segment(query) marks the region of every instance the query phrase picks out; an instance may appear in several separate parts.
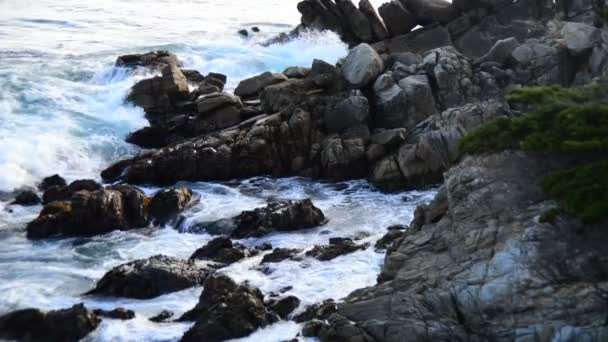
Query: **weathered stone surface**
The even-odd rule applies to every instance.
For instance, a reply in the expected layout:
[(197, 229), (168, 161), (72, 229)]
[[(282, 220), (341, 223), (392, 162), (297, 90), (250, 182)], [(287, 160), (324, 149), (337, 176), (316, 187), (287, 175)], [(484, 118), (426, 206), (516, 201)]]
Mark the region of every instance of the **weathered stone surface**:
[(100, 279), (94, 289), (88, 292), (89, 295), (95, 295), (112, 296), (141, 299), (147, 299), (157, 297), (164, 294), (202, 285), (205, 279), (216, 270), (211, 265), (198, 264), (191, 260), (183, 260), (166, 256), (158, 255), (147, 259), (133, 261), (113, 268)]
[(130, 93), (127, 97), (127, 101), (143, 108), (148, 113), (163, 113), (169, 110), (177, 102), (188, 98), (189, 90), (186, 77), (182, 73), (175, 65), (169, 65), (162, 68), (162, 76), (158, 76), (153, 78), (140, 81), (133, 86)]
[(413, 14), (408, 11), (399, 0), (392, 0), (381, 5), (378, 10), (380, 15), (383, 19), (389, 33), (391, 37), (393, 37), (410, 32), (417, 24), (416, 19)]
[(289, 78), (303, 78), (307, 77), (310, 72), (310, 68), (300, 67), (287, 67), (283, 72), (284, 75)]
[(248, 249), (243, 246), (233, 243), (228, 237), (219, 237), (212, 240), (206, 245), (196, 250), (189, 259), (211, 260), (223, 264), (231, 264), (258, 253), (258, 251)]
[(366, 44), (361, 44), (350, 50), (342, 66), (342, 71), (345, 79), (351, 84), (357, 87), (365, 87), (376, 79), (384, 70), (384, 65), (383, 61), (373, 48)]
[(193, 191), (187, 188), (172, 188), (158, 191), (152, 198), (149, 205), (149, 212), (157, 224), (164, 224), (172, 220), (190, 204), (193, 198)]
[(210, 276), (205, 282), (203, 291), (196, 307), (184, 314), (180, 319), (187, 321), (196, 321), (192, 328), (185, 333), (180, 341), (203, 341), (218, 342), (247, 336), (259, 328), (266, 326), (275, 320), (272, 315), (265, 307), (262, 293), (257, 289), (242, 285), (238, 285), (231, 279), (225, 275)]
[(369, 104), (367, 98), (363, 96), (353, 96), (341, 102), (331, 111), (326, 112), (325, 119), (325, 127), (328, 133), (341, 133), (354, 126), (362, 124), (366, 125), (369, 118)]
[(276, 248), (270, 253), (264, 256), (261, 262), (262, 264), (267, 263), (276, 263), (293, 258), (293, 257), (302, 251), (298, 249), (280, 248)]
[(405, 34), (398, 35), (383, 41), (373, 44), (373, 47), (380, 53), (390, 54), (408, 52), (419, 54), (425, 53), (432, 49), (448, 46), (452, 45), (452, 40), (448, 29), (440, 25), (429, 25), (427, 26)]
[(97, 316), (107, 318), (121, 320), (130, 320), (134, 318), (135, 318), (135, 312), (121, 307), (110, 310), (97, 309), (93, 311)]
[(82, 304), (78, 304), (68, 309), (50, 311), (45, 313), (37, 309), (25, 309), (12, 312), (0, 317), (0, 338), (9, 340), (26, 341), (73, 342), (79, 341), (97, 328), (101, 320), (93, 312), (89, 310)]
[(362, 42), (372, 42), (374, 38), (371, 26), (369, 21), (367, 17), (353, 4), (351, 0), (334, 0), (349, 28), (356, 38), (358, 40)]
[(483, 56), (476, 60), (476, 63), (493, 62), (498, 63), (501, 65), (507, 62), (509, 58), (515, 49), (520, 45), (516, 38), (513, 37), (497, 41), (491, 49)]
[(567, 22), (562, 29), (561, 33), (564, 38), (564, 41), (569, 51), (573, 54), (580, 54), (590, 50), (599, 40), (600, 31), (595, 27), (581, 23)]
[(167, 51), (157, 51), (143, 54), (139, 54), (125, 55), (118, 57), (115, 63), (115, 66), (120, 67), (132, 68), (139, 67), (148, 67), (154, 69), (161, 69), (167, 66), (179, 66), (180, 63), (175, 55)]
[(310, 251), (306, 252), (306, 256), (313, 257), (321, 261), (327, 261), (332, 260), (338, 257), (343, 255), (352, 253), (361, 250), (365, 249), (370, 246), (367, 244), (358, 245), (354, 243), (351, 239), (332, 238), (329, 245), (325, 246), (316, 246), (312, 249)]
[(274, 311), (281, 319), (287, 319), (288, 315), (292, 313), (300, 304), (300, 299), (294, 296), (288, 296), (274, 300), (267, 304), (270, 310)]
[(457, 12), (450, 2), (442, 0), (401, 0), (405, 7), (415, 15), (418, 22), (423, 25), (429, 24), (435, 22), (439, 22), (443, 24), (446, 24), (456, 17)]
[(13, 201), (10, 203), (13, 205), (29, 206), (33, 206), (41, 203), (42, 201), (38, 195), (34, 192), (30, 190), (19, 192)]
[[(417, 341), (421, 339), (443, 340), (464, 339), (475, 341), (496, 340), (532, 340), (542, 334), (548, 340), (562, 338), (566, 332), (575, 339), (586, 337), (593, 341), (600, 341), (605, 335), (603, 304), (593, 299), (593, 293), (607, 285), (608, 277), (595, 278), (588, 272), (580, 272), (580, 268), (594, 258), (596, 267), (605, 262), (605, 255), (589, 241), (598, 237), (590, 230), (586, 236), (573, 239), (578, 224), (565, 220), (552, 225), (540, 223), (537, 218), (554, 205), (539, 188), (540, 180), (547, 171), (558, 165), (566, 165), (566, 161), (544, 155), (527, 155), (522, 152), (504, 152), (499, 154), (467, 158), (445, 175), (445, 187), (448, 204), (445, 214), (420, 228), (408, 231), (400, 241), (389, 250), (379, 286), (353, 292), (338, 308), (338, 312), (316, 333), (325, 341), (333, 341), (349, 335), (352, 340), (367, 340), (366, 334), (374, 341)], [(572, 247), (587, 245), (585, 253)], [(594, 286), (587, 283), (593, 278)], [(572, 281), (563, 282), (566, 276)]]
[(244, 97), (251, 97), (256, 95), (267, 86), (285, 81), (288, 79), (283, 73), (276, 73), (266, 72), (261, 74), (245, 80), (241, 81), (233, 93), (237, 96)]
[(219, 108), (227, 106), (233, 106), (238, 108), (242, 108), (242, 104), (241, 99), (231, 94), (221, 92), (223, 93), (213, 93), (199, 97), (196, 101), (197, 109), (199, 114), (206, 114), (211, 112)]
[(50, 176), (43, 179), (41, 183), (39, 184), (38, 189), (43, 192), (54, 186), (56, 186), (60, 188), (67, 186), (67, 183), (65, 179), (59, 175), (55, 174), (55, 175)]
[(383, 40), (387, 38), (389, 34), (385, 25), (383, 21), (379, 18), (378, 14), (372, 4), (367, 0), (360, 0), (359, 5), (359, 9), (366, 17), (370, 25), (372, 31), (373, 37), (373, 41), (378, 41)]
[(62, 201), (69, 200), (73, 195), (79, 191), (95, 191), (101, 189), (102, 187), (100, 184), (93, 180), (87, 179), (77, 180), (65, 186), (51, 186), (47, 188), (44, 192), (43, 197), (43, 203), (47, 204), (54, 201)]

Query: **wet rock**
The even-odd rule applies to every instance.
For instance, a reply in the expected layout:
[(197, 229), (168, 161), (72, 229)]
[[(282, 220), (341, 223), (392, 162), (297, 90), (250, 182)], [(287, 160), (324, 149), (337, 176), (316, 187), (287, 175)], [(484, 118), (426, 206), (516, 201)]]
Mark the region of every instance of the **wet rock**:
[(245, 80), (241, 81), (233, 93), (237, 96), (244, 97), (251, 97), (257, 95), (261, 91), (267, 86), (282, 82), (287, 80), (287, 77), (281, 73), (276, 73), (266, 72), (261, 74)]
[(249, 32), (245, 29), (242, 29), (238, 31), (239, 35), (244, 36), (242, 37), (247, 37), (249, 36)]
[(311, 80), (314, 85), (324, 88), (334, 88), (338, 85), (339, 87), (340, 76), (338, 71), (335, 66), (328, 63), (322, 60), (314, 59), (312, 65), (310, 72), (307, 77)]
[(211, 94), (200, 96), (196, 101), (197, 108), (199, 114), (204, 114), (209, 113), (219, 108), (229, 106), (233, 106), (237, 108), (242, 108), (242, 104), (240, 99), (232, 94), (226, 93), (211, 93)]
[(293, 258), (293, 257), (302, 251), (299, 249), (279, 248), (275, 248), (273, 252), (264, 256), (261, 262), (262, 264), (267, 263), (276, 263)]
[(287, 319), (288, 315), (292, 313), (300, 304), (300, 299), (294, 296), (289, 296), (281, 298), (274, 300), (272, 300), (268, 308), (273, 311), (282, 319)]
[(217, 262), (225, 264), (231, 264), (258, 253), (256, 252), (258, 251), (250, 250), (238, 244), (234, 244), (229, 238), (223, 237), (219, 237), (212, 240), (206, 245), (196, 250), (189, 259), (211, 260)]
[(341, 239), (331, 238), (330, 241), (330, 245), (324, 246), (316, 246), (312, 249), (310, 251), (306, 252), (306, 256), (313, 257), (321, 261), (327, 261), (332, 260), (338, 257), (343, 255), (352, 253), (361, 250), (365, 249), (370, 245), (366, 244), (358, 245), (354, 243), (351, 239)]
[(262, 251), (266, 251), (274, 249), (273, 248), (272, 244), (268, 242), (265, 242), (255, 247), (255, 249)]
[(328, 299), (320, 303), (314, 304), (307, 307), (303, 312), (299, 314), (294, 317), (294, 321), (300, 323), (313, 320), (314, 319), (324, 320), (328, 318), (333, 313), (337, 312), (337, 305), (333, 299)]
[(382, 40), (388, 38), (389, 34), (386, 27), (384, 23), (380, 18), (373, 5), (367, 0), (360, 0), (359, 5), (359, 11), (364, 14), (368, 21), (373, 35), (373, 41), (377, 41)]
[(399, 35), (372, 45), (379, 53), (389, 54), (409, 52), (417, 54), (423, 54), (433, 49), (452, 45), (452, 40), (449, 32), (447, 28), (441, 25), (428, 25), (405, 34)]
[(188, 98), (189, 93), (189, 89), (186, 77), (183, 74), (180, 69), (173, 65), (167, 65), (162, 70), (162, 76), (157, 76), (153, 78), (140, 81), (133, 86), (127, 98), (127, 101), (143, 108), (146, 113), (153, 114), (163, 114), (172, 109), (175, 104)]
[(137, 260), (115, 267), (103, 276), (98, 282), (95, 288), (86, 294), (91, 295), (111, 296), (142, 299), (148, 299), (157, 297), (161, 295), (182, 290), (193, 287), (202, 285), (205, 279), (216, 270), (212, 265), (203, 265), (190, 260), (183, 260), (162, 255), (158, 255), (147, 259)]
[(299, 79), (306, 78), (310, 72), (310, 68), (300, 67), (288, 67), (283, 71), (283, 75), (284, 75), (288, 78), (297, 78)]
[(348, 27), (358, 41), (365, 42), (372, 42), (374, 38), (370, 23), (367, 17), (353, 4), (351, 0), (334, 0)]
[(186, 78), (188, 81), (194, 84), (199, 84), (205, 80), (205, 77), (198, 70), (188, 69), (180, 69), (182, 73)]
[(38, 189), (43, 192), (54, 186), (56, 186), (60, 188), (67, 186), (67, 183), (64, 178), (63, 178), (57, 174), (52, 176), (44, 178), (42, 182), (39, 184)]
[(380, 250), (384, 250), (389, 248), (394, 245), (394, 243), (402, 237), (404, 236), (404, 232), (400, 230), (389, 230), (382, 238), (377, 241), (375, 245), (375, 249)]
[(376, 79), (384, 70), (384, 64), (382, 59), (372, 47), (363, 43), (350, 50), (350, 51), (343, 63), (342, 70), (344, 77), (349, 83), (356, 87), (365, 87)]
[(157, 323), (161, 323), (165, 322), (175, 315), (174, 314), (172, 311), (164, 310), (157, 315), (150, 318), (148, 319), (151, 321)]
[[(322, 170), (321, 174), (325, 179), (336, 180), (352, 179), (361, 177), (366, 173), (367, 167), (365, 151), (366, 137), (356, 136), (350, 136), (347, 134), (339, 135), (335, 134), (327, 137), (321, 142), (321, 162)], [(367, 132), (369, 135), (369, 128)]]
[(69, 200), (76, 192), (83, 191), (94, 191), (99, 190), (103, 187), (100, 184), (93, 180), (87, 179), (77, 180), (73, 182), (66, 186), (61, 187), (59, 186), (51, 186), (47, 188), (43, 195), (43, 203), (47, 204), (54, 201), (62, 201)]
[(310, 199), (299, 201), (279, 201), (271, 202), (265, 207), (259, 208), (249, 211), (244, 211), (239, 215), (229, 220), (224, 220), (220, 222), (224, 228), (222, 233), (228, 233), (234, 238), (259, 237), (276, 230), (281, 231), (290, 231), (315, 227), (323, 224), (327, 221), (322, 211), (313, 205)]
[(130, 320), (134, 318), (135, 318), (135, 312), (121, 307), (122, 308), (116, 308), (112, 310), (107, 311), (109, 310), (98, 309), (94, 310), (94, 312), (97, 316), (106, 318), (122, 320)]
[(307, 321), (302, 330), (302, 335), (305, 337), (318, 337), (321, 331), (326, 325), (323, 321), (315, 319), (316, 320)]
[(486, 62), (495, 62), (501, 64), (501, 65), (507, 62), (513, 51), (520, 45), (516, 38), (512, 37), (506, 39), (497, 41), (493, 47), (487, 53), (475, 62), (480, 64)]
[(154, 149), (161, 148), (167, 145), (169, 132), (166, 128), (162, 127), (145, 127), (137, 131), (130, 133), (127, 138), (126, 141), (132, 144), (148, 149)]
[(404, 7), (401, 1), (397, 0), (392, 0), (381, 5), (378, 10), (380, 15), (383, 19), (389, 33), (393, 37), (410, 32), (417, 24), (416, 17)]
[(93, 312), (89, 310), (82, 304), (78, 304), (68, 309), (50, 311), (45, 313), (37, 309), (25, 309), (12, 312), (0, 317), (0, 338), (5, 339), (23, 341), (75, 342), (80, 340), (96, 329), (101, 320)]
[(331, 111), (327, 111), (324, 118), (325, 122), (325, 127), (328, 133), (341, 133), (354, 126), (362, 124), (366, 125), (369, 118), (369, 104), (367, 98), (363, 96), (352, 96), (341, 102)]
[(180, 63), (175, 55), (166, 51), (158, 51), (142, 54), (138, 54), (124, 55), (117, 58), (115, 66), (120, 67), (132, 68), (139, 67), (148, 67), (154, 69), (161, 69), (167, 66), (179, 66)]
[(404, 52), (400, 53), (394, 53), (389, 56), (392, 65), (393, 64), (398, 62), (406, 66), (416, 65), (423, 62), (423, 59), (417, 54), (409, 52)]
[(11, 203), (11, 204), (15, 205), (28, 206), (33, 206), (41, 203), (42, 201), (38, 195), (35, 192), (28, 190), (19, 193)]
[(195, 308), (183, 315), (179, 320), (196, 321), (192, 328), (185, 333), (180, 341), (221, 341), (248, 336), (256, 330), (273, 322), (272, 316), (264, 305), (263, 296), (259, 290), (243, 285), (239, 285), (226, 275), (211, 276), (205, 281), (199, 301)]
[(153, 197), (149, 205), (149, 215), (154, 218), (157, 224), (164, 224), (172, 220), (190, 204), (193, 199), (193, 191), (187, 188), (174, 188), (158, 191)]

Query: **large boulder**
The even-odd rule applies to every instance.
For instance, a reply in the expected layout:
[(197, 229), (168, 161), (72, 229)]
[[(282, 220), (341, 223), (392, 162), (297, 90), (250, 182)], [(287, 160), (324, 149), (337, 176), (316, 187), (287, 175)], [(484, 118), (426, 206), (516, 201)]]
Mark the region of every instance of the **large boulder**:
[(405, 7), (411, 11), (416, 16), (418, 23), (425, 25), (430, 23), (437, 22), (444, 24), (448, 23), (458, 15), (457, 11), (450, 2), (443, 0), (401, 0)]
[(326, 219), (322, 211), (315, 206), (310, 199), (298, 201), (277, 201), (271, 202), (265, 207), (259, 208), (249, 211), (244, 211), (237, 216), (231, 219), (223, 220), (210, 224), (202, 224), (210, 234), (228, 234), (235, 238), (259, 237), (274, 231), (290, 231), (316, 227), (326, 223)]
[(370, 25), (374, 39), (374, 41), (379, 41), (388, 38), (389, 34), (387, 29), (384, 23), (380, 18), (378, 14), (373, 6), (369, 0), (360, 0), (359, 5), (359, 9), (366, 17)]
[(74, 181), (68, 185), (60, 186), (51, 186), (46, 188), (43, 195), (43, 203), (46, 204), (56, 201), (64, 201), (68, 200), (76, 193), (80, 191), (94, 191), (98, 190), (102, 188), (101, 184), (93, 180), (87, 179), (83, 179)]
[(127, 97), (127, 101), (144, 109), (147, 113), (156, 114), (162, 114), (169, 110), (178, 102), (188, 98), (189, 92), (188, 82), (186, 78), (177, 66), (173, 65), (168, 65), (162, 68), (162, 75), (149, 79), (145, 79), (135, 84)]
[(13, 205), (29, 206), (33, 206), (41, 203), (42, 201), (38, 195), (33, 191), (29, 190), (25, 190), (17, 194), (16, 198), (10, 203)]
[(201, 96), (195, 102), (197, 107), (198, 113), (202, 115), (208, 114), (220, 108), (228, 106), (232, 106), (240, 109), (244, 106), (241, 101), (238, 97), (228, 93), (223, 92), (219, 93), (213, 93)]
[(80, 341), (97, 328), (101, 321), (94, 312), (90, 311), (82, 304), (78, 304), (68, 309), (50, 311), (45, 313), (37, 309), (25, 309), (11, 312), (0, 317), (0, 338), (9, 340), (26, 341), (71, 342)]
[(571, 22), (566, 22), (561, 31), (566, 46), (570, 53), (574, 55), (578, 55), (585, 52), (590, 51), (599, 40), (600, 36), (600, 30), (595, 27), (581, 23)]
[(410, 32), (417, 24), (416, 17), (405, 8), (399, 0), (392, 0), (381, 5), (378, 10), (383, 19), (390, 36), (394, 37), (400, 35)]
[(161, 255), (157, 255), (147, 259), (137, 260), (115, 267), (107, 273), (97, 282), (96, 287), (86, 294), (92, 295), (111, 296), (141, 299), (148, 299), (157, 297), (161, 295), (182, 290), (193, 287), (202, 285), (205, 279), (216, 270), (214, 265), (198, 263), (191, 260), (184, 260)]
[(363, 43), (351, 49), (342, 66), (342, 71), (345, 79), (351, 84), (356, 87), (365, 87), (375, 80), (384, 70), (384, 63), (382, 59), (374, 49), (367, 44)]
[(236, 284), (232, 279), (225, 275), (210, 276), (206, 281), (198, 303), (195, 308), (185, 313), (180, 320), (196, 322), (184, 335), (181, 342), (200, 341), (218, 342), (248, 336), (256, 330), (274, 322), (277, 318), (266, 309), (264, 302), (264, 297), (258, 289)]
[(249, 249), (237, 243), (233, 243), (228, 237), (219, 237), (212, 240), (204, 246), (195, 251), (190, 258), (192, 260), (209, 260), (224, 264), (231, 264), (239, 261), (243, 259), (257, 254), (260, 251)]
[(365, 42), (372, 42), (374, 38), (371, 26), (369, 21), (365, 14), (360, 11), (352, 2), (351, 0), (334, 0), (347, 24), (349, 28), (354, 35), (358, 41)]
[(255, 96), (267, 86), (282, 82), (287, 80), (287, 77), (281, 73), (276, 73), (266, 72), (261, 74), (241, 81), (233, 93), (237, 96), (244, 97), (250, 97)]
[(174, 218), (181, 212), (186, 209), (193, 199), (193, 193), (191, 189), (185, 188), (171, 188), (158, 191), (152, 198), (149, 205), (149, 213), (155, 220), (156, 224), (164, 224), (170, 221)]

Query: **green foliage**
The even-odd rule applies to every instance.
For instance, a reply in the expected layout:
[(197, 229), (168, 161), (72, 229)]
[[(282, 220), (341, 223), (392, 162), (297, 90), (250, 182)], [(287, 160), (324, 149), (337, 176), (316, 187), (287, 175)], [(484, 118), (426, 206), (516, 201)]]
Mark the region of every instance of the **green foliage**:
[(585, 223), (594, 223), (599, 222), (608, 216), (608, 161), (603, 161), (573, 168), (568, 170), (555, 172), (546, 177), (543, 181), (543, 187), (546, 192), (557, 199), (560, 204), (561, 210), (567, 214), (580, 218)]
[[(465, 136), (461, 144), (462, 150), (466, 153), (472, 154), (514, 149), (550, 152), (574, 155), (602, 161), (592, 164), (582, 165), (570, 170), (556, 172), (546, 177), (543, 183), (544, 190), (559, 201), (561, 211), (579, 218), (586, 223), (594, 223), (608, 218), (608, 161), (605, 161), (608, 151), (608, 83), (595, 83), (586, 87), (572, 88), (564, 88), (557, 86), (518, 89), (509, 96), (510, 103), (525, 105), (532, 109), (530, 113), (522, 116), (499, 118), (483, 125)], [(558, 211), (551, 211), (542, 216), (548, 222), (554, 220)]]

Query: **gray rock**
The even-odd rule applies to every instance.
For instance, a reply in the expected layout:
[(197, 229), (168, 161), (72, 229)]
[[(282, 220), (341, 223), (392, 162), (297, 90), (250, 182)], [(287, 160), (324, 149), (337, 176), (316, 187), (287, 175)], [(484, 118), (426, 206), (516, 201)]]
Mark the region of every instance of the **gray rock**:
[(400, 63), (405, 66), (408, 66), (420, 64), (423, 60), (422, 59), (419, 55), (409, 52), (404, 52), (402, 53), (395, 53), (390, 55), (389, 58), (392, 63)]
[(592, 26), (580, 23), (571, 22), (567, 22), (562, 29), (561, 33), (564, 38), (566, 46), (571, 53), (576, 55), (590, 50), (599, 40), (600, 31), (596, 28)]
[(399, 0), (392, 0), (381, 5), (378, 10), (386, 26), (388, 33), (393, 37), (410, 32), (418, 24), (413, 14), (408, 11)]
[(373, 44), (374, 48), (381, 53), (391, 54), (395, 53), (410, 52), (418, 54), (423, 54), (433, 49), (452, 45), (452, 40), (448, 29), (440, 25), (429, 25), (422, 28), (418, 29), (406, 34), (399, 35), (381, 42)]
[(235, 95), (241, 97), (251, 97), (257, 95), (261, 91), (267, 86), (282, 82), (287, 80), (287, 77), (281, 73), (276, 73), (266, 72), (259, 75), (241, 81), (237, 87), (234, 92)]
[(373, 35), (374, 41), (384, 40), (384, 39), (388, 38), (389, 34), (385, 25), (383, 21), (379, 18), (378, 14), (372, 4), (367, 0), (360, 0), (359, 5), (359, 9), (366, 17), (370, 25)]
[(158, 51), (142, 54), (125, 55), (118, 57), (115, 63), (115, 67), (124, 67), (128, 68), (143, 67), (148, 67), (154, 69), (161, 69), (169, 65), (178, 66), (181, 64), (178, 60), (177, 56), (167, 51)]
[(202, 285), (207, 276), (214, 272), (215, 268), (208, 265), (198, 264), (193, 261), (174, 258), (161, 255), (157, 255), (147, 259), (133, 261), (113, 268), (98, 281), (95, 288), (87, 294), (92, 295), (114, 296), (141, 299), (148, 299), (157, 297), (161, 295), (186, 289), (192, 287)]
[(345, 21), (358, 40), (362, 42), (372, 42), (374, 39), (372, 31), (371, 26), (366, 16), (353, 4), (351, 0), (334, 0), (338, 8), (341, 12)]
[(162, 76), (158, 76), (153, 78), (140, 81), (133, 86), (127, 98), (127, 101), (143, 108), (148, 113), (162, 113), (170, 109), (176, 101), (182, 100), (187, 98), (189, 93), (188, 83), (186, 78), (177, 66), (171, 64), (162, 68)]
[(238, 108), (242, 108), (243, 106), (241, 101), (238, 97), (228, 93), (223, 92), (221, 93), (213, 93), (199, 97), (196, 102), (198, 113), (203, 115), (211, 112), (219, 108), (227, 106), (233, 106)]
[(435, 22), (439, 22), (442, 24), (446, 24), (456, 17), (457, 12), (450, 2), (442, 0), (401, 0), (405, 7), (413, 13), (416, 17), (418, 22), (423, 25)]
[(331, 111), (326, 112), (324, 119), (325, 121), (325, 126), (328, 133), (341, 133), (345, 131), (349, 128), (361, 124), (366, 124), (369, 117), (369, 104), (367, 98), (363, 96), (353, 96), (341, 102)]
[(345, 79), (354, 86), (359, 87), (365, 87), (376, 79), (384, 70), (384, 64), (382, 59), (374, 49), (367, 44), (363, 43), (352, 49), (347, 56), (342, 66), (342, 71)]
[(487, 54), (486, 54), (479, 59), (475, 62), (480, 64), (486, 62), (495, 62), (501, 64), (501, 65), (505, 63), (516, 49), (520, 46), (519, 42), (513, 37), (505, 39), (497, 41)]
[(299, 79), (307, 77), (310, 72), (310, 68), (300, 67), (287, 67), (283, 72), (284, 75), (289, 78), (299, 78)]

